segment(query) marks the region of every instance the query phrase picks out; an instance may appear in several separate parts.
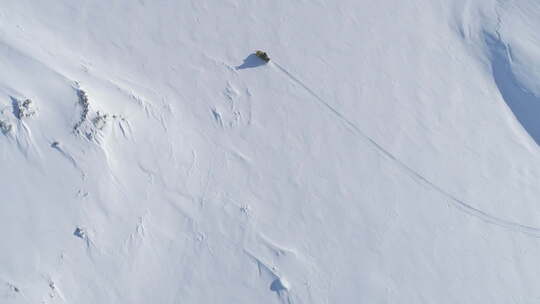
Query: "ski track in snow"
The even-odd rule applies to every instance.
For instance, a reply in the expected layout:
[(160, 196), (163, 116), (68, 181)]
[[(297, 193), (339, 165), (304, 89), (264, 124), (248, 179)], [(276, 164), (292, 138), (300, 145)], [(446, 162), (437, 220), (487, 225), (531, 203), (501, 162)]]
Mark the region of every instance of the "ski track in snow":
[(521, 224), (521, 223), (509, 221), (490, 214), (474, 207), (470, 204), (456, 197), (431, 181), (407, 165), (379, 144), (373, 139), (364, 133), (355, 123), (350, 120), (330, 104), (323, 99), (301, 80), (277, 62), (273, 61), (273, 65), (279, 69), (284, 75), (305, 90), (323, 106), (338, 118), (358, 136), (375, 148), (379, 152), (399, 167), (403, 171), (422, 184), (448, 198), (450, 204), (458, 210), (468, 215), (479, 219), (487, 223), (496, 225), (504, 228), (510, 230), (525, 234), (536, 238), (540, 238), (540, 228)]

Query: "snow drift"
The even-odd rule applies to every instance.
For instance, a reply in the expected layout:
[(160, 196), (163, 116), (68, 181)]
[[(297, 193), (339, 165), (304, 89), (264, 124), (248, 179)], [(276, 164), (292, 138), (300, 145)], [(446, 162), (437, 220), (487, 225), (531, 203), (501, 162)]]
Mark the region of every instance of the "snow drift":
[[(538, 36), (540, 5), (533, 1), (271, 1), (85, 1), (78, 3), (62, 0), (51, 3), (6, 0), (0, 6), (0, 237), (0, 303), (350, 303), (357, 302), (464, 303), (532, 303), (540, 297), (537, 256), (540, 252), (539, 181), (540, 103)], [(272, 60), (266, 65), (252, 53), (261, 48)]]

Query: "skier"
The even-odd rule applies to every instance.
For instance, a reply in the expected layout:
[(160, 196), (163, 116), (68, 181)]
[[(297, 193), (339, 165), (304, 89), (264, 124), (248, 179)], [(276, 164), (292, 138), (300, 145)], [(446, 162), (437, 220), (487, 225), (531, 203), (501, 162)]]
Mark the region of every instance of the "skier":
[(255, 55), (261, 59), (266, 62), (269, 62), (270, 60), (270, 59), (267, 54), (268, 53), (258, 50), (255, 53)]

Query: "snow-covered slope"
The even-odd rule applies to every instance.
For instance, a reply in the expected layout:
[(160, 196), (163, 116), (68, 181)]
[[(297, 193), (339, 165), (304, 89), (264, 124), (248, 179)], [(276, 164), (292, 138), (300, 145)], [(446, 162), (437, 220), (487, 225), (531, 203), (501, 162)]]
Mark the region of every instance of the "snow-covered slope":
[[(287, 1), (135, 1), (5, 0), (0, 3), (0, 209), (0, 303), (535, 303), (540, 299), (538, 261), (540, 250), (540, 155), (540, 51), (540, 4), (535, 0)], [(272, 61), (266, 65), (252, 54), (257, 48), (267, 51)]]

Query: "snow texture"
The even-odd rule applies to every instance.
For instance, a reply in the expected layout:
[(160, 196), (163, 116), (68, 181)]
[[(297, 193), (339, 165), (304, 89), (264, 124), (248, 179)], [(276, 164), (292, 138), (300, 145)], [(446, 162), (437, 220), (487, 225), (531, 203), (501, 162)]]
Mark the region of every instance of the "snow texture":
[[(540, 298), (540, 262), (540, 119), (540, 3), (531, 0), (291, 1), (127, 1), (52, 1), (4, 0), (0, 5), (0, 234), (0, 303), (288, 303), (537, 303)], [(265, 62), (255, 55), (255, 50), (265, 51), (272, 60)]]

